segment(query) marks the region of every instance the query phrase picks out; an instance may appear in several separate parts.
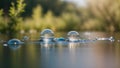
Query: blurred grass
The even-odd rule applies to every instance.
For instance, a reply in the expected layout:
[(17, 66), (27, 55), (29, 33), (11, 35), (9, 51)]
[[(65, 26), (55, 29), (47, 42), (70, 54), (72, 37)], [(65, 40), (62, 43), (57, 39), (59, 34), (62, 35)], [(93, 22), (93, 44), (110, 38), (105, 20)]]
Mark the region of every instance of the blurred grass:
[(27, 17), (20, 16), (22, 15), (20, 14), (26, 11), (24, 10), (26, 3), (25, 5), (24, 0), (17, 0), (17, 4), (12, 2), (12, 6), (10, 8), (9, 12), (9, 16), (6, 16), (2, 8), (0, 11), (0, 32), (4, 34), (9, 33), (7, 34), (14, 35), (16, 34), (14, 33), (26, 33), (24, 32), (33, 33), (37, 33), (44, 29), (48, 28), (53, 30), (55, 32), (62, 32), (74, 30), (83, 31), (103, 31), (112, 32), (116, 32), (120, 31), (120, 7), (120, 1), (118, 0), (113, 0), (115, 1), (110, 0), (102, 1), (99, 0), (99, 5), (98, 2), (94, 0), (90, 1), (89, 0), (85, 3), (89, 4), (85, 7), (77, 7), (73, 4), (72, 3), (68, 3), (64, 10), (60, 15), (56, 16), (53, 11), (49, 10), (44, 14), (44, 8), (41, 7), (41, 5), (38, 5), (32, 9), (31, 8), (32, 12), (31, 16)]

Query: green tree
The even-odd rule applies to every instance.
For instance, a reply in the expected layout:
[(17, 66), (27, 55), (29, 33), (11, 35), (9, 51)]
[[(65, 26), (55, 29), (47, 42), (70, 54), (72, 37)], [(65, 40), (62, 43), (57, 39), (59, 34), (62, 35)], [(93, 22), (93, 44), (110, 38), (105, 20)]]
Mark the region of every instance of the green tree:
[[(57, 16), (61, 14), (64, 10), (66, 7), (66, 5), (69, 3), (59, 0), (25, 0), (26, 5), (27, 4), (25, 8), (25, 11), (27, 12), (23, 13), (22, 12), (22, 16), (26, 16), (24, 17), (29, 16), (31, 16), (32, 12), (31, 8), (32, 9), (34, 8), (38, 5), (42, 5), (41, 6), (43, 9), (43, 13), (46, 14), (49, 10), (53, 12), (53, 14)], [(9, 15), (9, 10), (8, 12), (9, 8), (10, 10), (11, 2), (17, 3), (16, 0), (0, 0), (0, 8), (3, 8), (6, 15)]]
[(16, 4), (12, 2), (11, 4), (12, 6), (10, 8), (9, 12), (10, 20), (7, 25), (8, 25), (7, 28), (6, 32), (8, 33), (9, 37), (15, 36), (16, 34), (17, 32), (18, 34), (19, 28), (18, 30), (15, 28), (20, 26), (16, 26), (20, 23), (21, 23), (22, 19), (20, 16), (22, 12), (24, 12), (25, 5), (24, 0), (17, 0), (17, 3)]

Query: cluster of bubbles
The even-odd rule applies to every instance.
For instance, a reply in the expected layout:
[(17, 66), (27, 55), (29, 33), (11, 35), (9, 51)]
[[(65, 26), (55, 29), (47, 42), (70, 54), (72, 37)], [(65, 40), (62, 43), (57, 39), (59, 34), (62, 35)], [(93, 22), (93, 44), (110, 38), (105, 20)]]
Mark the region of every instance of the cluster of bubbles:
[[(62, 37), (58, 38), (55, 38), (54, 36), (54, 32), (52, 30), (48, 29), (44, 29), (40, 34), (41, 35), (39, 40), (37, 42), (42, 45), (45, 46), (49, 46), (45, 44), (47, 44), (51, 45), (49, 44), (54, 45), (56, 43), (66, 44), (71, 42), (74, 43), (72, 42), (77, 43), (82, 43), (94, 41), (99, 40), (105, 40), (114, 41), (114, 38), (113, 37), (107, 38), (96, 38), (93, 40), (88, 40), (80, 39), (80, 34), (76, 31), (72, 31), (68, 32), (67, 37), (66, 39)], [(5, 44), (4, 45), (4, 46), (8, 46), (6, 45), (10, 46), (10, 47), (15, 49), (20, 47), (20, 45), (25, 44), (25, 42), (29, 40), (29, 37), (28, 36), (24, 36), (22, 40), (16, 39), (11, 39)]]

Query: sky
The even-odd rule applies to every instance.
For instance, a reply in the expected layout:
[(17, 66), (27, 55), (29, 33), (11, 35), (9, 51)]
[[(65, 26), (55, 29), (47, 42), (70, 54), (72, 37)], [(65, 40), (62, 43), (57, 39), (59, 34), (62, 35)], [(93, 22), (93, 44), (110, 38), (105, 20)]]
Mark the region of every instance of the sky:
[(86, 6), (85, 0), (61, 0), (64, 1), (73, 2), (74, 3), (78, 6)]

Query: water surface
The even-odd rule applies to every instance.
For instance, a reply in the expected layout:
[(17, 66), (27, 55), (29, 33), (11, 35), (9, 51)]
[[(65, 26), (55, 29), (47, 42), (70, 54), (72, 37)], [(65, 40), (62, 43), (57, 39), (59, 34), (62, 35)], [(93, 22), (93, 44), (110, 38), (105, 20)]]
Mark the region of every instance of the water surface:
[[(58, 44), (51, 47), (48, 46), (48, 47), (41, 46), (40, 44), (28, 44), (22, 45), (18, 48), (14, 48), (6, 47), (1, 44), (0, 47), (0, 68), (120, 68), (120, 64), (119, 66), (120, 60), (120, 42), (118, 41), (120, 37), (119, 33), (115, 34), (117, 33), (112, 34), (106, 33), (97, 33), (83, 32), (85, 33), (80, 33), (82, 39), (88, 39), (86, 38), (93, 39), (96, 37), (110, 37), (111, 35), (115, 37), (116, 40), (114, 42), (108, 41), (97, 41), (86, 43), (70, 43), (66, 45), (64, 45)], [(58, 35), (55, 36), (60, 37), (60, 36), (67, 37), (64, 35), (56, 36)], [(47, 45), (51, 45), (49, 44), (44, 44)], [(37, 37), (36, 38), (37, 40)]]

